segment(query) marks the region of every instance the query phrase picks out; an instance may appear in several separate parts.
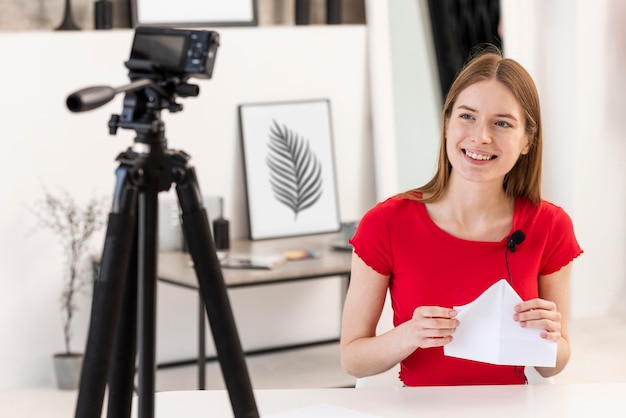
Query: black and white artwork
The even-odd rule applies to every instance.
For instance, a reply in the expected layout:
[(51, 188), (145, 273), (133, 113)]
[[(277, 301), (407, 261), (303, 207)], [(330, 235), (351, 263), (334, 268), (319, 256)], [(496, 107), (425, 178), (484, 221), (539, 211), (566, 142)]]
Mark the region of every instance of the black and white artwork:
[(131, 22), (133, 27), (142, 26), (153, 26), (172, 25), (182, 27), (194, 27), (239, 26), (256, 26), (258, 23), (257, 0), (178, 0), (174, 1), (154, 0), (130, 0)]
[(330, 104), (325, 98), (317, 100), (249, 104), (239, 105), (239, 111), (247, 197), (250, 238), (254, 240), (332, 232), (338, 231), (340, 227), (335, 175)]

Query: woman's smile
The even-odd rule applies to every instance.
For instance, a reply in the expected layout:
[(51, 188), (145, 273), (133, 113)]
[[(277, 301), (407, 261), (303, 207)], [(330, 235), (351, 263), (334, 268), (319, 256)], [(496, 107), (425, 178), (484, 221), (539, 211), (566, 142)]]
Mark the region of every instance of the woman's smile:
[(472, 160), (477, 161), (489, 161), (494, 159), (498, 157), (497, 156), (478, 151), (472, 151), (467, 149), (463, 149), (465, 156)]

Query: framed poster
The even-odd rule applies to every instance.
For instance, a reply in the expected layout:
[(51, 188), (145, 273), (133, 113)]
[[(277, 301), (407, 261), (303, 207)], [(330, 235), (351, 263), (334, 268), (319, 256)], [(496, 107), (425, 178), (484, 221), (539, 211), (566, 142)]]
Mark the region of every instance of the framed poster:
[(257, 0), (178, 0), (174, 1), (162, 0), (130, 0), (131, 12), (131, 22), (133, 27), (140, 26), (151, 26), (200, 27), (235, 26), (254, 26), (258, 24)]
[(248, 213), (250, 239), (254, 240), (315, 234), (339, 231), (340, 227), (334, 160), (330, 102), (326, 99), (270, 103), (244, 104), (239, 106), (239, 112)]

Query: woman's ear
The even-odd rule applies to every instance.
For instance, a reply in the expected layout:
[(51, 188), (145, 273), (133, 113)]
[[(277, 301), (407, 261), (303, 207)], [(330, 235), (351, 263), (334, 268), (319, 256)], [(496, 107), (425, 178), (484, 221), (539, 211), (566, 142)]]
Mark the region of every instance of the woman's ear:
[(526, 144), (522, 149), (520, 153), (522, 155), (526, 155), (529, 153), (531, 146), (531, 142), (528, 136), (528, 135), (525, 136), (526, 140)]

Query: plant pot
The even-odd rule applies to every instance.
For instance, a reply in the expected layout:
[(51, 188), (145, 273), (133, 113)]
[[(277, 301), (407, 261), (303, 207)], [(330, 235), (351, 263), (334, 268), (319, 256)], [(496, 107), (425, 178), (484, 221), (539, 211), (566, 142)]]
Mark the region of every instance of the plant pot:
[(58, 388), (64, 390), (77, 390), (79, 387), (79, 383), (83, 361), (83, 355), (75, 353), (63, 353), (61, 354), (55, 354), (53, 359)]

